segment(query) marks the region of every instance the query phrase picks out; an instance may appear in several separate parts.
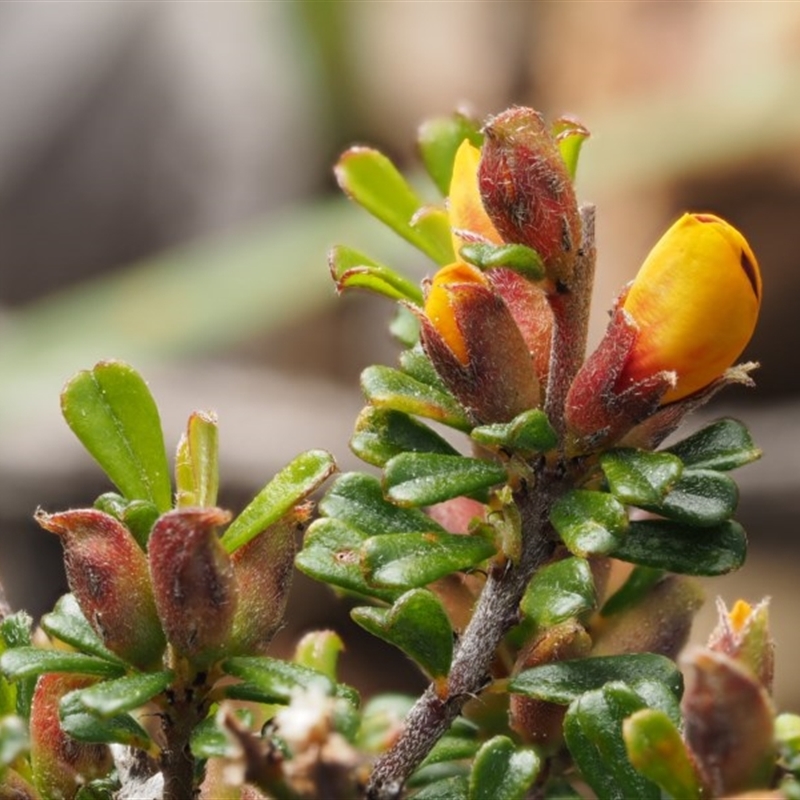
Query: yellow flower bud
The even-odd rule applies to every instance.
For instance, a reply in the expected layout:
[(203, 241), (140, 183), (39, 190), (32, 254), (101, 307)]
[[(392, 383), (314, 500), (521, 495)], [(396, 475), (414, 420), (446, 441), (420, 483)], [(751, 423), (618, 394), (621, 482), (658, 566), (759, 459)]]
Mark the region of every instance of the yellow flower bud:
[(425, 303), (424, 312), (442, 338), (459, 361), (465, 366), (469, 361), (469, 354), (466, 341), (456, 315), (456, 305), (458, 301), (459, 286), (470, 285), (488, 286), (488, 281), (480, 270), (465, 263), (456, 262), (439, 270), (432, 280)]
[(710, 214), (685, 214), (664, 235), (649, 254), (623, 301), (622, 307), (632, 318), (638, 329), (636, 344), (624, 370), (624, 380), (629, 386), (663, 371), (675, 372), (677, 383), (662, 397), (662, 403), (669, 403), (695, 393), (722, 375), (742, 353), (754, 331), (760, 307), (762, 286), (758, 264), (750, 247), (742, 234), (725, 221)]

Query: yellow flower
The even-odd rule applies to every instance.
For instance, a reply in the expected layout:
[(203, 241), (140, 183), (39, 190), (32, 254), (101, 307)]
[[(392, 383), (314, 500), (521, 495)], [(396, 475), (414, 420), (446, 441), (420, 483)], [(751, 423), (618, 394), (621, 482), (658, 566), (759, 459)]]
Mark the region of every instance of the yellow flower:
[(740, 232), (723, 220), (710, 214), (685, 214), (664, 235), (651, 251), (623, 300), (622, 307), (632, 318), (638, 329), (637, 339), (623, 372), (624, 384), (632, 385), (660, 372), (674, 372), (678, 382), (662, 397), (662, 403), (669, 403), (693, 394), (721, 376), (739, 357), (754, 332), (761, 301), (762, 285), (758, 264), (750, 247)]

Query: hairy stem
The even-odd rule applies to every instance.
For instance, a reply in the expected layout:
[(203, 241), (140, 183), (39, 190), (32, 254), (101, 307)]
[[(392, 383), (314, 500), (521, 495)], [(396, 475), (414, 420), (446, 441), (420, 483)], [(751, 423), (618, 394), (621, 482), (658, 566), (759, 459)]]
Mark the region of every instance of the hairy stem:
[(550, 507), (559, 493), (557, 482), (548, 480), (547, 473), (542, 472), (536, 491), (521, 490), (516, 498), (523, 516), (523, 554), (518, 564), (507, 563), (504, 567), (490, 573), (473, 615), (456, 651), (449, 676), (447, 698), (440, 698), (432, 685), (420, 697), (407, 716), (403, 732), (393, 748), (376, 763), (367, 792), (368, 800), (391, 800), (399, 796), (404, 782), (447, 730), (466, 702), (483, 689), (489, 680), (489, 669), (497, 648), (510, 628), (519, 621), (518, 606), (530, 578), (552, 553), (553, 545), (546, 532)]
[[(549, 465), (543, 460), (534, 466), (534, 480), (517, 491), (514, 498), (522, 516), (522, 553), (518, 563), (509, 562), (490, 571), (476, 608), (456, 650), (450, 671), (446, 696), (441, 697), (431, 685), (417, 701), (406, 718), (403, 731), (394, 746), (376, 764), (366, 791), (367, 800), (394, 800), (400, 796), (404, 783), (450, 726), (468, 700), (482, 690), (490, 679), (489, 670), (497, 649), (506, 633), (519, 621), (519, 604), (530, 579), (552, 554), (554, 545), (548, 531), (550, 509), (557, 498), (570, 487), (562, 464)], [(594, 233), (594, 206), (586, 206), (581, 209), (583, 225), (583, 241), (573, 280), (564, 291), (551, 299), (554, 317), (554, 328), (546, 410), (555, 429), (563, 434), (563, 407), (570, 385), (584, 359), (595, 258)]]

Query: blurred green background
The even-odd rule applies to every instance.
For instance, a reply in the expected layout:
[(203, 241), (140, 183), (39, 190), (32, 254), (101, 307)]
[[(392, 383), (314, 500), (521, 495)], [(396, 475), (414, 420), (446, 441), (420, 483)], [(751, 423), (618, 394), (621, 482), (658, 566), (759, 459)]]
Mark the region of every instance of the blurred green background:
[[(291, 2), (84, 2), (0, 4), (0, 347), (0, 574), (11, 603), (41, 614), (64, 589), (58, 542), (30, 522), (34, 509), (85, 505), (108, 486), (59, 418), (58, 392), (69, 375), (106, 357), (126, 359), (143, 372), (161, 406), (169, 447), (173, 447), (190, 410), (215, 408), (220, 417), (223, 502), (235, 509), (301, 449), (326, 446), (346, 469), (356, 465), (346, 445), (360, 402), (356, 376), (369, 363), (394, 359), (394, 347), (384, 330), (392, 308), (378, 297), (335, 297), (326, 269), (326, 249), (336, 242), (349, 243), (421, 278), (433, 266), (337, 195), (330, 169), (341, 149), (356, 141), (377, 146), (414, 171), (414, 134), (422, 119), (466, 106), (481, 118), (513, 104), (532, 105), (549, 115), (574, 114), (592, 131), (579, 171), (579, 195), (598, 205), (598, 272), (593, 342), (600, 337), (612, 299), (668, 224), (683, 210), (715, 211), (745, 231), (761, 263), (766, 295), (758, 333), (744, 357), (762, 361), (757, 391), (731, 390), (711, 410), (743, 417), (767, 455), (741, 474), (741, 517), (751, 535), (750, 562), (742, 572), (708, 585), (728, 601), (774, 595), (779, 702), (800, 705), (791, 665), (799, 646), (795, 497), (800, 489), (800, 356), (796, 302), (800, 286), (796, 241), (800, 223), (800, 3), (423, 1)], [(301, 628), (332, 624), (327, 590), (298, 580), (287, 643)], [(358, 682), (367, 689), (390, 686), (389, 665), (402, 657), (378, 648)], [(711, 602), (695, 634), (701, 640), (711, 625)], [(346, 663), (359, 662), (357, 646)]]

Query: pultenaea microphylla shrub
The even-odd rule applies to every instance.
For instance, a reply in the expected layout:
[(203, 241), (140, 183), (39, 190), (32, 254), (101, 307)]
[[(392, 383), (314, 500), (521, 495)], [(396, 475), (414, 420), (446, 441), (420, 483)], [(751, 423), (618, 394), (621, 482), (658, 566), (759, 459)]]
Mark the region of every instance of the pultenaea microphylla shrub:
[[(513, 108), (479, 125), (462, 115), (430, 121), (420, 129), (420, 155), (444, 201), (427, 205), (384, 155), (363, 146), (346, 151), (335, 170), (347, 195), (422, 251), (436, 266), (422, 286), (347, 245), (333, 248), (329, 265), (338, 290), (368, 289), (400, 303), (391, 329), (403, 347), (397, 366), (370, 366), (361, 375), (366, 406), (357, 419), (350, 447), (372, 469), (333, 476), (313, 513), (311, 497), (336, 471), (330, 454), (310, 450), (285, 467), (237, 517), (217, 507), (217, 425), (213, 414), (194, 412), (177, 447), (172, 481), (156, 404), (142, 378), (126, 364), (105, 361), (71, 379), (61, 398), (65, 419), (117, 488), (85, 509), (36, 513), (40, 524), (63, 541), (69, 591), (33, 634), (26, 615), (5, 613), (0, 632), (0, 798), (395, 798), (631, 797), (800, 796), (800, 717), (776, 714), (771, 698), (774, 659), (766, 603), (723, 605), (707, 646), (680, 655), (702, 596), (692, 576), (724, 574), (743, 565), (748, 543), (734, 516), (739, 494), (729, 472), (760, 456), (743, 423), (725, 418), (664, 447), (685, 416), (730, 383), (750, 385), (753, 364), (735, 364), (756, 326), (762, 291), (758, 262), (741, 232), (709, 212), (684, 214), (664, 235), (614, 305), (606, 336), (587, 358), (586, 333), (595, 259), (593, 207), (578, 205), (573, 183), (586, 128), (566, 118), (549, 125), (532, 109)], [(268, 656), (269, 642), (283, 623), (293, 564), (352, 602), (352, 620), (414, 662), (431, 682), (419, 699), (383, 694), (362, 704), (357, 691), (336, 679), (342, 640), (332, 630), (307, 633), (288, 661)], [(441, 433), (442, 426), (463, 434), (463, 449)]]

